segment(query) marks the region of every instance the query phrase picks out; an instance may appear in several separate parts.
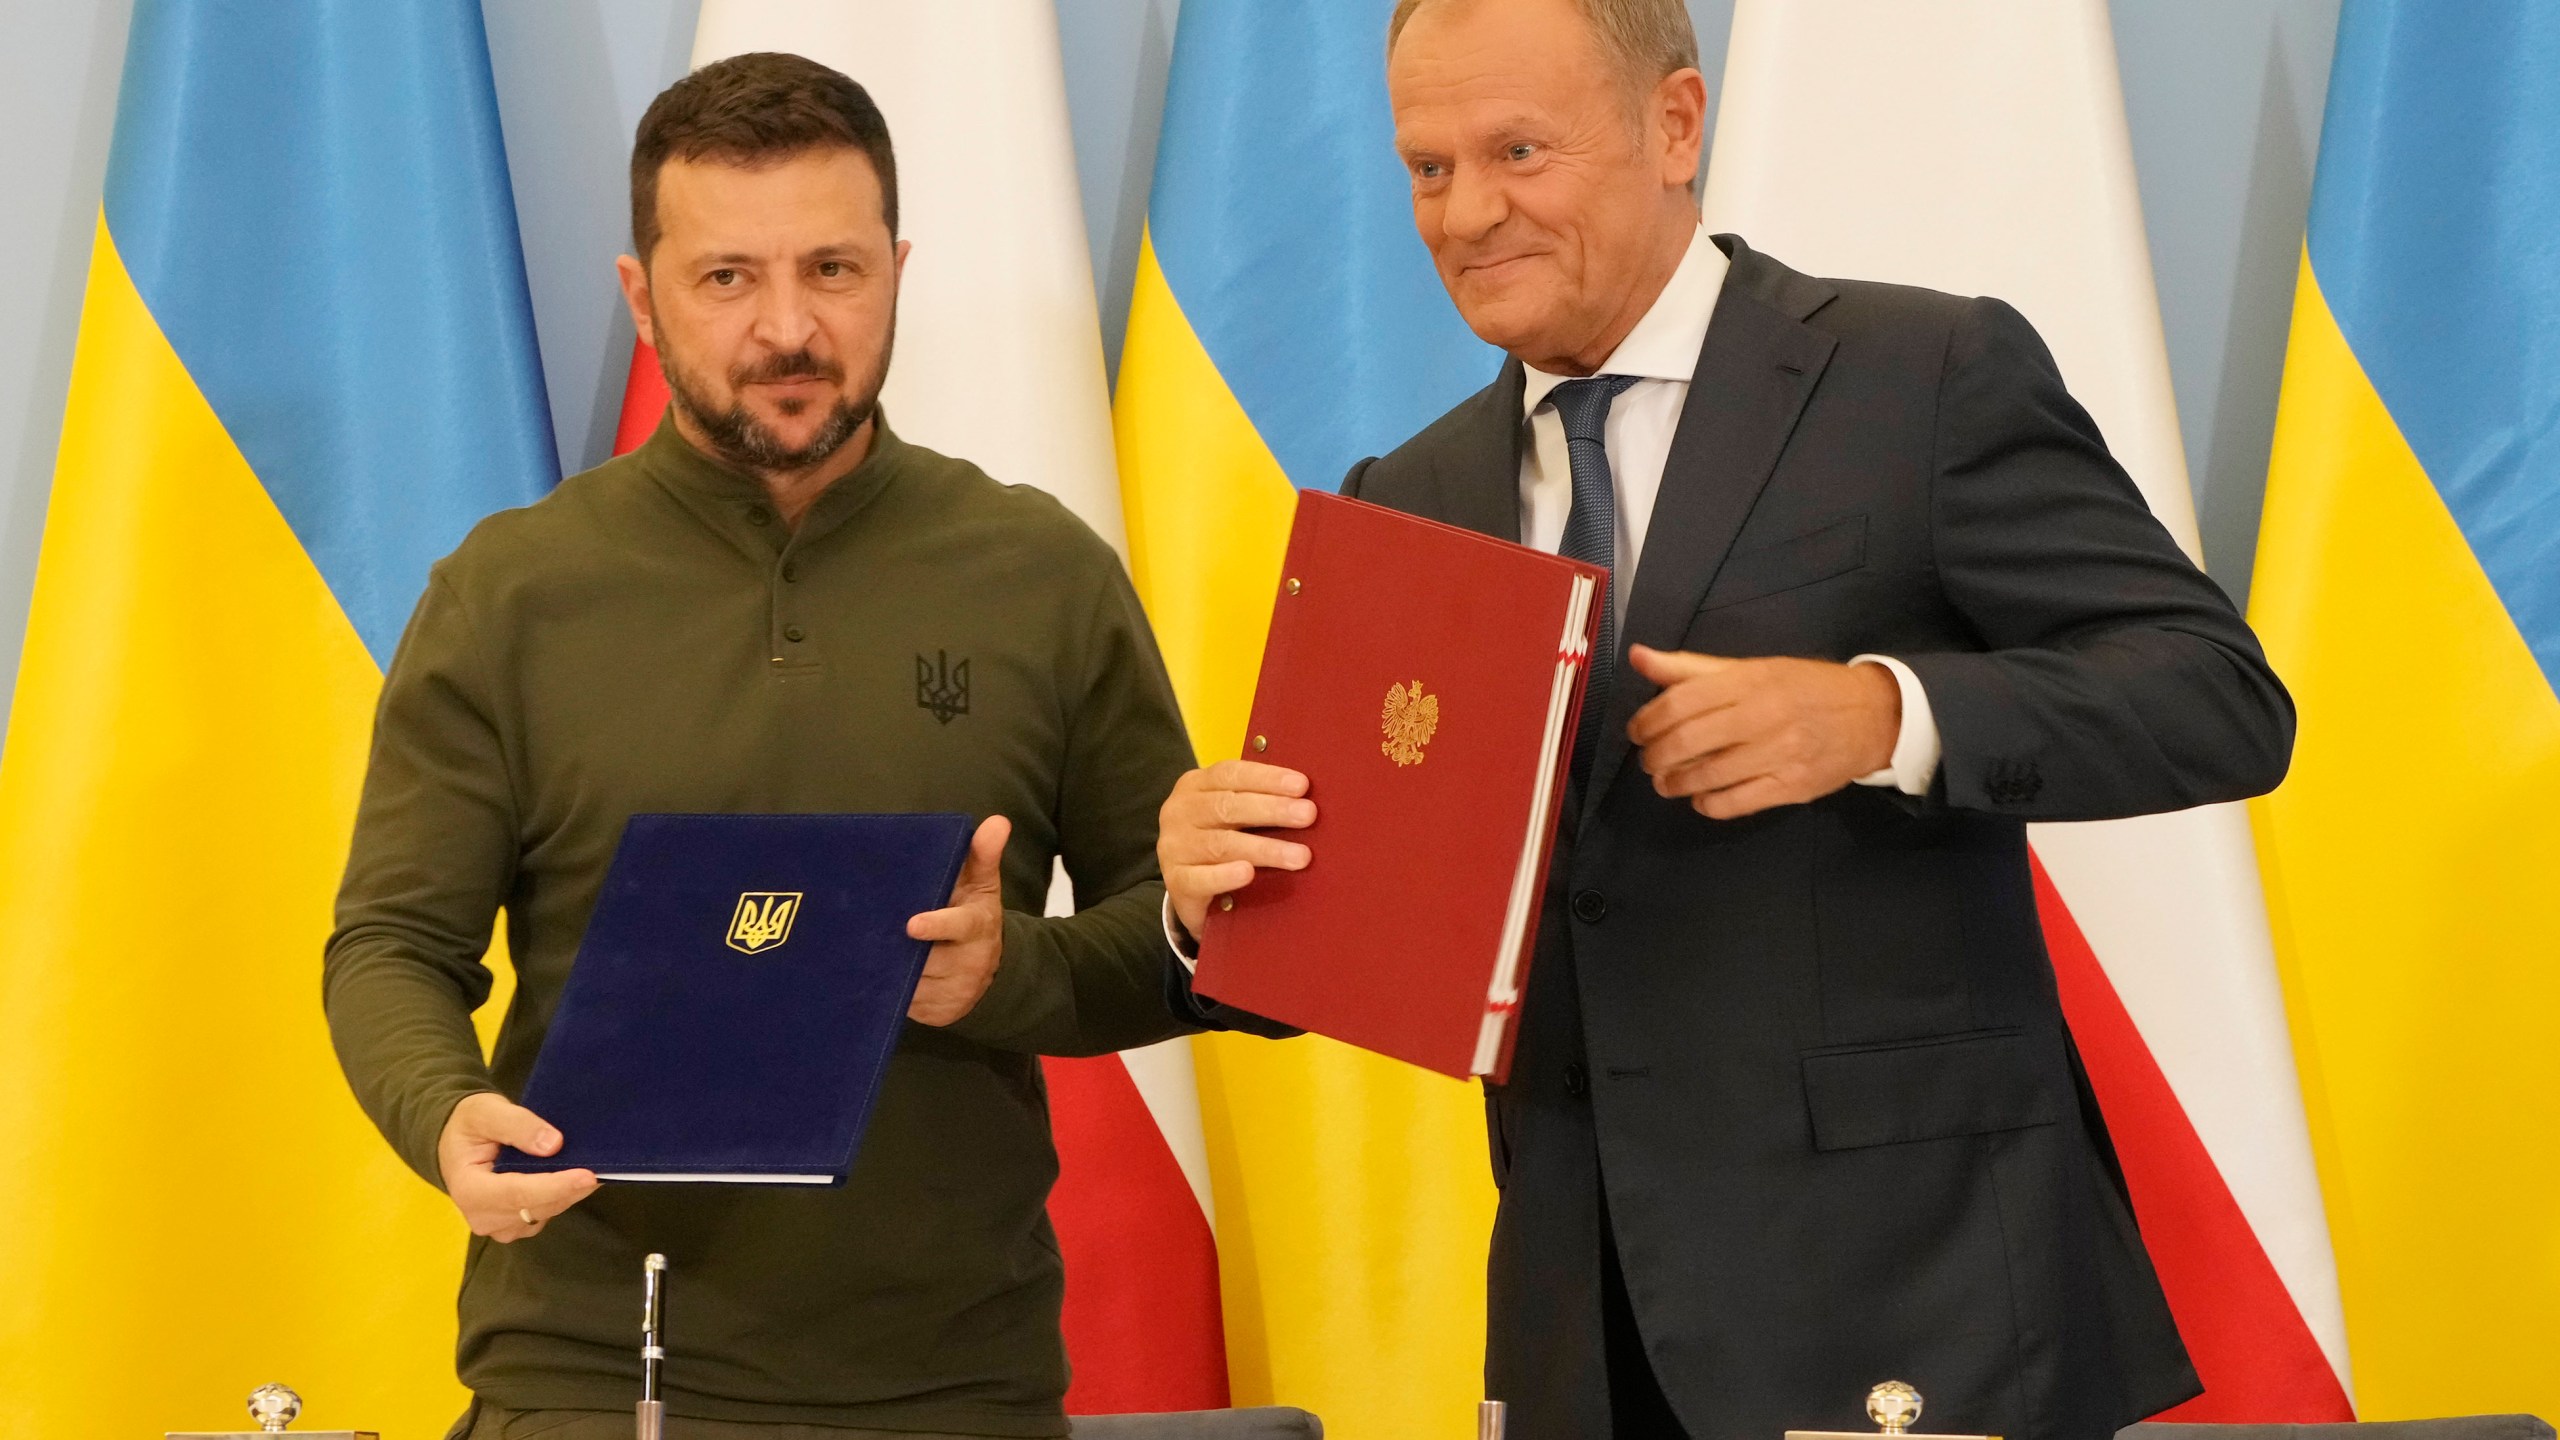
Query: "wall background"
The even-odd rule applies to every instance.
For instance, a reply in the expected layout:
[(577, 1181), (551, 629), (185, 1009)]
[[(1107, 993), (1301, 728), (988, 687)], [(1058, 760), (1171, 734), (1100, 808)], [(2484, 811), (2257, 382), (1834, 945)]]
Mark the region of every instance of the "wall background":
[[(2339, 0), (2113, 0), (2113, 24), (2181, 422), (2210, 572), (2245, 599)], [(608, 453), (632, 336), (610, 278), (628, 224), (624, 174), (629, 136), (648, 100), (684, 70), (699, 0), (482, 0), (563, 470), (585, 469)], [(14, 678), (78, 322), (132, 0), (9, 1), (9, 44), (0, 54), (0, 216), (0, 689)], [(1117, 364), (1179, 0), (1055, 0), (1107, 357)], [(1711, 86), (1720, 78), (1733, 0), (1689, 0)], [(1383, 22), (1388, 0), (1330, 0), (1376, 7)]]

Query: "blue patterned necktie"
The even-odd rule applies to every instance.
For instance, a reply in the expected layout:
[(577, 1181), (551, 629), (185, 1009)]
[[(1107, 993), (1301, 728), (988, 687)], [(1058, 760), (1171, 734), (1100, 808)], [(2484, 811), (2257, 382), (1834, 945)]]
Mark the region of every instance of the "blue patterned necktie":
[(1617, 545), (1617, 522), (1614, 486), (1605, 446), (1605, 424), (1613, 400), (1637, 380), (1637, 376), (1606, 375), (1563, 382), (1548, 393), (1565, 431), (1570, 465), (1572, 502), (1558, 554), (1601, 567), (1610, 577), (1596, 642), (1589, 660), (1582, 718), (1573, 753), (1572, 774), (1577, 783), (1587, 779), (1611, 692), (1617, 655), (1616, 614), (1620, 607), (1614, 568)]

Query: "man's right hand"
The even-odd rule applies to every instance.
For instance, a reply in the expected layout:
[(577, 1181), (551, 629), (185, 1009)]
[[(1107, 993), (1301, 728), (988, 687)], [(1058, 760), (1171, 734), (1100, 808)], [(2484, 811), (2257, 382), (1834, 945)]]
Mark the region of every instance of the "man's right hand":
[(1252, 882), (1257, 867), (1296, 871), (1307, 867), (1311, 853), (1306, 845), (1276, 837), (1243, 833), (1252, 829), (1297, 829), (1311, 825), (1317, 817), (1307, 778), (1298, 771), (1236, 759), (1185, 774), (1160, 810), (1159, 863), (1177, 921), (1195, 938), (1202, 932), (1211, 902)]
[(490, 1091), (465, 1097), (451, 1112), (438, 1142), (438, 1162), (447, 1193), (474, 1233), (505, 1243), (535, 1235), (549, 1219), (589, 1196), (599, 1184), (593, 1171), (578, 1169), (546, 1174), (502, 1174), (492, 1168), (501, 1143), (538, 1157), (556, 1153), (563, 1142), (560, 1132), (532, 1112)]

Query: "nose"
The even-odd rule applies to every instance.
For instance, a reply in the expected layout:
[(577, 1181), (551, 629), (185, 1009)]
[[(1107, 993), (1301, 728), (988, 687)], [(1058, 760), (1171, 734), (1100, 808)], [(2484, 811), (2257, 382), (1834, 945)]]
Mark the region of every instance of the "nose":
[(817, 330), (812, 293), (797, 275), (786, 274), (763, 287), (758, 297), (752, 337), (775, 353), (788, 354), (805, 349)]
[(1450, 238), (1470, 242), (1483, 239), (1506, 219), (1510, 209), (1499, 177), (1481, 166), (1462, 164), (1456, 167), (1445, 195), (1441, 216), (1442, 229)]

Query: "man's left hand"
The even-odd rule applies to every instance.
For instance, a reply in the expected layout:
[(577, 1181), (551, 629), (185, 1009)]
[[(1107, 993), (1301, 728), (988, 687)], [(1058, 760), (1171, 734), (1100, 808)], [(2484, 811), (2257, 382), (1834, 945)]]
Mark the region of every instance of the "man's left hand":
[(1797, 658), (1732, 659), (1635, 645), (1629, 652), (1633, 667), (1662, 690), (1629, 721), (1629, 735), (1658, 794), (1687, 800), (1701, 815), (1725, 820), (1820, 798), (1890, 764), (1901, 724), (1901, 693), (1892, 672), (1875, 663), (1852, 665)]
[(1010, 821), (1001, 815), (988, 817), (976, 831), (947, 908), (913, 916), (906, 930), (911, 938), (934, 942), (907, 1016), (925, 1025), (948, 1026), (968, 1015), (988, 989), (1001, 963), (1004, 928), (1000, 865), (1010, 832)]

